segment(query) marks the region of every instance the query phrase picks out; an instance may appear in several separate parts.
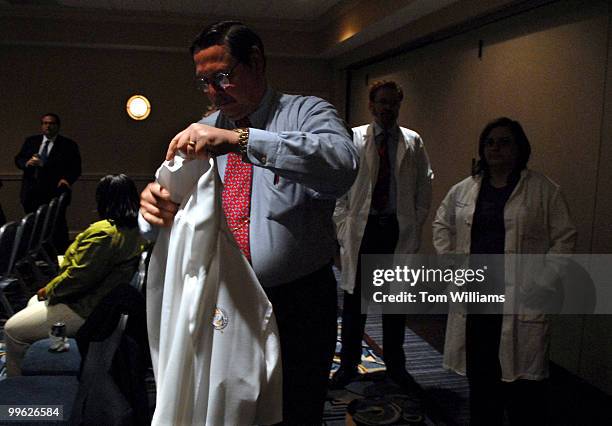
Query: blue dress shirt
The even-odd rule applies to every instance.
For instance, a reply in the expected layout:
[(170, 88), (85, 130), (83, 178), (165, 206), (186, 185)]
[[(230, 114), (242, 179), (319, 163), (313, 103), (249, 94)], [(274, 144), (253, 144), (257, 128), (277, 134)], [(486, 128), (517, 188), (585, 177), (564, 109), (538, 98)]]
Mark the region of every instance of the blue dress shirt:
[[(247, 152), (248, 158), (254, 166), (251, 197), (250, 228), (250, 244), (253, 268), (262, 286), (273, 286), (290, 282), (316, 271), (332, 260), (336, 246), (335, 230), (332, 219), (336, 198), (349, 191), (357, 174), (359, 160), (358, 153), (334, 107), (326, 101), (315, 97), (282, 94), (268, 88), (258, 109), (249, 116), (251, 123)], [(202, 119), (199, 123), (227, 129), (237, 128), (236, 123), (218, 112)], [(220, 175), (223, 181), (227, 160), (227, 154), (216, 158)], [(141, 232), (152, 236), (151, 227), (140, 217)]]

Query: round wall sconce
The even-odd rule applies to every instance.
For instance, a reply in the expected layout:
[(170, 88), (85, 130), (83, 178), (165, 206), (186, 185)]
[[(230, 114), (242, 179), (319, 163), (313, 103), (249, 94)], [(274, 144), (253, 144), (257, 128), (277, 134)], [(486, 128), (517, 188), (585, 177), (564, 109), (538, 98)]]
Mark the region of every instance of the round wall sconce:
[(149, 100), (145, 96), (141, 95), (134, 95), (129, 98), (126, 105), (127, 114), (134, 120), (142, 120), (146, 119), (149, 115), (151, 110), (151, 106)]

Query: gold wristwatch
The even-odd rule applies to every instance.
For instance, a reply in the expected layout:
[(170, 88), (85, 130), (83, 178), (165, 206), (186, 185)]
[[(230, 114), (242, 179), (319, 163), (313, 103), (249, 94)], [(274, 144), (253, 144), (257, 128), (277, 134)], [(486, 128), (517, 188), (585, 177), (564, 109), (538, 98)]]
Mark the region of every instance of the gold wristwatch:
[(247, 149), (249, 137), (249, 128), (236, 128), (232, 130), (237, 133), (238, 133), (239, 137), (238, 141), (239, 149), (239, 153), (242, 157), (242, 161), (249, 162), (247, 154)]

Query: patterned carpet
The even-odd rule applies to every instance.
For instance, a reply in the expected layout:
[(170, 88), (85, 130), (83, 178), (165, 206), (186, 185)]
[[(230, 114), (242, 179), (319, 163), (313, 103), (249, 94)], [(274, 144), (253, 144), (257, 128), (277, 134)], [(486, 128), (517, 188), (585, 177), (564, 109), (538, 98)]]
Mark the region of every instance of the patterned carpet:
[[(406, 368), (421, 388), (418, 397), (422, 400), (426, 416), (425, 421), (419, 424), (430, 425), (464, 425), (469, 423), (468, 400), (469, 396), (467, 380), (463, 377), (442, 368), (442, 355), (425, 341), (409, 329), (406, 329), (404, 347), (407, 360)], [(346, 425), (346, 414), (347, 404), (352, 400), (359, 397), (370, 385), (385, 386), (389, 384), (384, 377), (384, 366), (380, 364), (380, 349), (378, 345), (382, 342), (382, 317), (378, 315), (370, 315), (367, 320), (365, 329), (366, 335), (363, 344), (364, 354), (372, 354), (374, 365), (371, 360), (360, 367), (361, 372), (371, 369), (360, 381), (350, 384), (345, 391), (329, 391), (324, 417), (324, 424), (330, 426)], [(337, 342), (337, 354), (339, 351), (341, 342)], [(341, 295), (339, 295), (339, 305), (342, 306)], [(338, 367), (335, 361), (332, 372)], [(392, 386), (388, 391), (394, 393)], [(405, 422), (393, 424), (410, 424)]]

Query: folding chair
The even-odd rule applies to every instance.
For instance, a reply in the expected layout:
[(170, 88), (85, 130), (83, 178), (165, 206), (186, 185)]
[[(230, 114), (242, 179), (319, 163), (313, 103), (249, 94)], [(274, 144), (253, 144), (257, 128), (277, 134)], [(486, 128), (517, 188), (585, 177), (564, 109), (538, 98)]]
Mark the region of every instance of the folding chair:
[(35, 215), (34, 213), (29, 213), (21, 219), (19, 227), (20, 238), (15, 257), (15, 261), (13, 267), (13, 275), (18, 278), (27, 297), (33, 295), (35, 290), (35, 283), (30, 282), (28, 275), (23, 272), (24, 265), (30, 265), (31, 261), (28, 256), (32, 234), (34, 229)]
[(49, 206), (45, 204), (40, 206), (37, 210), (31, 239), (27, 257), (33, 273), (35, 282), (35, 287), (41, 285), (57, 274), (57, 260), (52, 261), (42, 247), (43, 237), (47, 226)]
[(59, 253), (54, 243), (54, 237), (61, 212), (67, 199), (66, 193), (64, 193), (58, 198), (53, 198), (49, 204), (49, 212), (48, 210), (49, 219), (46, 228), (43, 233), (42, 248), (48, 255), (57, 271), (60, 267), (57, 263), (57, 255), (64, 253)]
[(130, 424), (133, 417), (133, 410), (128, 401), (118, 388), (110, 372), (113, 359), (118, 348), (127, 322), (128, 314), (121, 314), (119, 321), (113, 333), (102, 342), (90, 342), (80, 377), (80, 385), (74, 403), (70, 421), (75, 425), (102, 424), (111, 426)]
[(30, 249), (30, 245), (34, 229), (35, 220), (36, 218), (35, 213), (29, 213), (22, 218), (20, 223), (21, 235), (20, 241), (17, 249), (15, 261), (17, 264), (24, 259), (25, 259)]
[(53, 198), (50, 202), (48, 206), (43, 224), (42, 233), (38, 250), (39, 257), (49, 266), (51, 271), (54, 275), (57, 274), (59, 267), (57, 261), (57, 253), (52, 242), (59, 209), (59, 198)]
[(19, 231), (19, 225), (15, 222), (9, 222), (0, 227), (0, 303), (8, 316), (14, 315), (14, 310), (6, 296), (5, 291), (7, 287), (16, 281), (11, 275), (20, 236)]
[(42, 241), (43, 232), (44, 226), (44, 221), (45, 221), (48, 209), (48, 204), (40, 205), (35, 213), (35, 218), (34, 227), (31, 239), (29, 243), (29, 251), (30, 253), (34, 252), (38, 250)]

